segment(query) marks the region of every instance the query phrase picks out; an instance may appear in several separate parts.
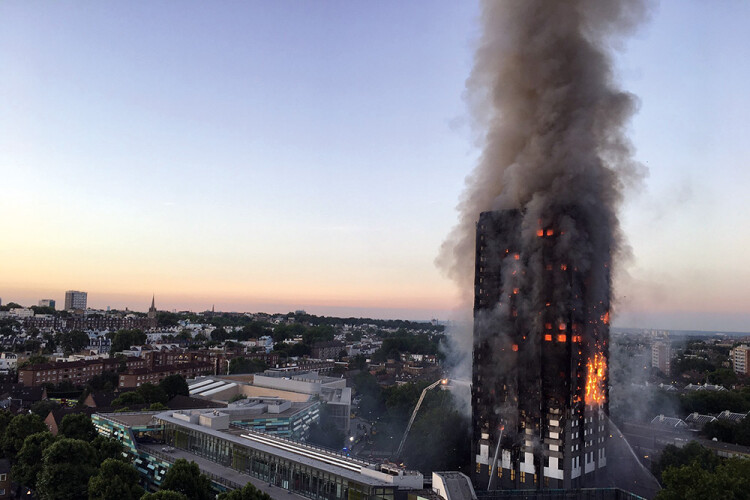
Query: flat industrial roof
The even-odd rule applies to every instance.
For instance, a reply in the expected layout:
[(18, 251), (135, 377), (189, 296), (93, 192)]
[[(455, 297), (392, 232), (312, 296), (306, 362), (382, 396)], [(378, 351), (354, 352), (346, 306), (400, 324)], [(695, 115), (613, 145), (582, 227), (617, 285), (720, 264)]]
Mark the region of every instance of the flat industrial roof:
[[(202, 433), (207, 434), (250, 448), (331, 473), (353, 481), (376, 487), (394, 487), (394, 484), (383, 481), (315, 458), (297, 453), (225, 432), (219, 431), (181, 420), (172, 417), (172, 410), (154, 415), (158, 419), (182, 427), (191, 429)], [(281, 439), (265, 434), (246, 431), (245, 434), (251, 435), (256, 434), (266, 441), (275, 441), (288, 448), (297, 447), (301, 452), (309, 451), (349, 463), (353, 466), (377, 470), (377, 464), (338, 455), (315, 448), (305, 446), (294, 441)], [(108, 418), (113, 414), (104, 414)]]
[(139, 427), (149, 425), (157, 414), (163, 413), (163, 410), (159, 411), (147, 412), (133, 412), (111, 413), (97, 413), (99, 415), (129, 427)]

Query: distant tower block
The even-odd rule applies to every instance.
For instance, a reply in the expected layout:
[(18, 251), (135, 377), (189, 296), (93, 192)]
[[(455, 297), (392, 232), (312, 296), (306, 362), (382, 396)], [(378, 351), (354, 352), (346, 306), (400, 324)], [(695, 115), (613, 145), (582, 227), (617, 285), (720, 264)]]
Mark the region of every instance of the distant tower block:
[[(606, 422), (608, 411), (607, 372), (609, 325), (609, 256), (600, 257), (607, 262), (593, 262), (586, 274), (572, 266), (560, 243), (561, 235), (555, 223), (530, 228), (519, 210), (483, 212), (477, 224), (476, 243), (472, 404), (472, 450), (474, 481), (478, 489), (514, 489), (576, 488), (591, 485), (597, 472), (606, 466)], [(600, 283), (595, 290), (589, 283)]]
[(38, 306), (41, 307), (49, 307), (55, 310), (56, 302), (54, 299), (42, 299), (38, 301)]
[(65, 292), (65, 310), (86, 310), (87, 306), (87, 292), (77, 291), (73, 290), (69, 290)]

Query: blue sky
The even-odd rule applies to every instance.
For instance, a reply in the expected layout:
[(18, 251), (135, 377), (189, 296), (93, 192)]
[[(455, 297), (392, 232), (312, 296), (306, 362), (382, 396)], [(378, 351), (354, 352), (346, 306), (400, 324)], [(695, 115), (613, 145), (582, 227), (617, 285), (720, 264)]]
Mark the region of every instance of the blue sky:
[[(472, 2), (82, 2), (78, 3), (10, 1), (0, 4), (0, 170), (4, 228), (0, 253), (0, 297), (29, 304), (43, 297), (61, 298), (66, 288), (87, 289), (91, 305), (147, 309), (152, 292), (163, 308), (285, 311), (302, 307), (314, 312), (414, 318), (449, 317), (460, 293), (433, 265), (437, 249), (456, 219), (455, 206), (478, 155), (462, 95), (478, 31), (478, 6)], [(638, 157), (651, 171), (643, 186), (630, 194), (622, 218), (634, 255), (628, 278), (618, 280), (619, 316), (614, 323), (624, 326), (750, 330), (748, 266), (744, 254), (748, 242), (746, 117), (750, 115), (746, 86), (750, 68), (749, 4), (738, 2), (664, 2), (616, 55), (621, 86), (639, 96), (642, 107), (630, 126)]]

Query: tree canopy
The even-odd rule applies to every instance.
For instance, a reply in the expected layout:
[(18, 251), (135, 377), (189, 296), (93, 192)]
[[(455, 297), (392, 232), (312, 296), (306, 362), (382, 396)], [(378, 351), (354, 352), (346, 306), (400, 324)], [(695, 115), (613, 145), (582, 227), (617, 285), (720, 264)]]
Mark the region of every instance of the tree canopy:
[(671, 467), (681, 467), (696, 462), (700, 463), (706, 469), (712, 471), (719, 464), (720, 460), (715, 454), (695, 441), (692, 441), (685, 446), (681, 448), (673, 445), (666, 446), (662, 452), (659, 461), (652, 465), (652, 471), (657, 479), (661, 479), (662, 473)]
[(136, 329), (129, 330), (127, 329), (123, 329), (112, 333), (108, 333), (108, 337), (113, 341), (110, 348), (110, 353), (114, 353), (129, 349), (132, 345), (140, 345), (145, 344), (147, 336), (143, 331)]
[(78, 330), (74, 330), (67, 332), (59, 333), (56, 339), (58, 344), (62, 347), (65, 352), (77, 352), (89, 345), (89, 338), (87, 334)]
[(706, 467), (700, 461), (695, 460), (686, 465), (668, 467), (663, 473), (663, 479), (664, 489), (658, 492), (655, 500), (695, 500), (718, 499), (750, 499), (750, 460), (738, 458), (729, 458), (720, 463), (712, 470)]
[(201, 473), (198, 465), (194, 462), (189, 462), (184, 459), (177, 459), (164, 476), (162, 483), (162, 489), (171, 490), (184, 494), (191, 500), (213, 500), (214, 496), (210, 489), (210, 482), (207, 476)]
[(189, 500), (188, 497), (181, 493), (175, 491), (169, 490), (161, 490), (154, 493), (147, 493), (142, 496), (139, 500)]
[(16, 456), (16, 460), (12, 468), (12, 476), (14, 481), (31, 489), (35, 490), (38, 477), (42, 469), (43, 461), (43, 451), (54, 442), (54, 436), (48, 431), (37, 433), (26, 437), (20, 450)]
[(37, 481), (40, 500), (60, 500), (83, 499), (88, 497), (88, 481), (97, 472), (98, 462), (96, 451), (92, 445), (84, 441), (73, 439), (62, 438), (57, 440), (43, 452), (43, 467)]
[(89, 442), (93, 440), (97, 437), (97, 432), (89, 416), (81, 413), (82, 414), (73, 414), (65, 415), (62, 420), (59, 429), (59, 434), (67, 438), (74, 439), (78, 439)]
[(255, 487), (252, 483), (248, 483), (241, 489), (229, 492), (221, 493), (218, 498), (218, 500), (272, 500), (271, 496)]
[(240, 357), (235, 357), (230, 360), (228, 373), (231, 374), (257, 373), (265, 370), (269, 367), (266, 362), (260, 359)]
[(48, 430), (42, 419), (38, 415), (32, 414), (21, 414), (14, 417), (8, 424), (2, 438), (2, 447), (6, 457), (14, 459), (23, 445), (25, 438), (33, 434), (43, 432)]
[(184, 377), (178, 374), (165, 377), (159, 384), (159, 387), (164, 390), (167, 395), (167, 401), (170, 400), (177, 395), (189, 396), (189, 390), (188, 385)]
[(110, 459), (106, 459), (101, 465), (97, 474), (90, 478), (88, 485), (89, 500), (139, 500), (145, 492), (138, 484), (139, 476), (137, 470), (130, 464), (118, 460)]

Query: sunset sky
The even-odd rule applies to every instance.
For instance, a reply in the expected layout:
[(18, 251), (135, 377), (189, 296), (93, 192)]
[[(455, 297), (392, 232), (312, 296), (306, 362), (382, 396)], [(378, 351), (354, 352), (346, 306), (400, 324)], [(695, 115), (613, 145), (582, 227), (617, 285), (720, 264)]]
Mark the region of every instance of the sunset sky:
[[(86, 290), (92, 307), (147, 309), (153, 293), (160, 309), (227, 310), (281, 312), (302, 308), (314, 313), (414, 319), (447, 318), (471, 290), (459, 290), (433, 265), (439, 246), (456, 221), (455, 206), (479, 154), (463, 94), (478, 33), (478, 6), (468, 1), (400, 2), (294, 2), (41, 2), (20, 0), (0, 2), (0, 298), (28, 305), (49, 297), (61, 304), (66, 289)], [(621, 87), (639, 96), (640, 108), (630, 127), (638, 158), (650, 171), (642, 187), (630, 193), (621, 218), (634, 256), (616, 282), (617, 326), (750, 331), (750, 213), (748, 209), (750, 82), (750, 2), (662, 2), (637, 34), (617, 49), (616, 66)]]

